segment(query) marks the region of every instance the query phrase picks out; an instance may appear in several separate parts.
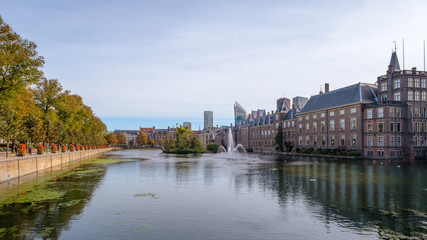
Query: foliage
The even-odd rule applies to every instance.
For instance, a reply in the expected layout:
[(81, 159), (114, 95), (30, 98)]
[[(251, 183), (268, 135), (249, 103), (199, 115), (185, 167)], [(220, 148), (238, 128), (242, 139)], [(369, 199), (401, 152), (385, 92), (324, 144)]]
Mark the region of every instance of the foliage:
[(20, 145), (19, 143), (18, 152), (18, 156), (25, 156), (26, 152), (26, 148), (25, 144), (21, 143)]
[(275, 140), (275, 147), (276, 151), (278, 151), (283, 152), (284, 150), (283, 132), (281, 124), (280, 124), (278, 128), (277, 135), (276, 133)]
[(126, 137), (124, 133), (123, 132), (119, 132), (116, 137), (119, 144), (126, 144)]
[(208, 152), (217, 153), (218, 151), (219, 146), (215, 143), (209, 143), (206, 148), (206, 149)]
[(109, 133), (105, 135), (104, 136), (105, 139), (108, 145), (115, 145), (119, 142), (118, 141), (115, 134), (112, 132)]
[(37, 154), (43, 154), (44, 152), (44, 146), (41, 144), (39, 144), (37, 148)]
[(139, 145), (143, 145), (147, 144), (147, 136), (145, 132), (143, 131), (139, 131), (138, 136), (137, 134), (137, 139), (136, 139)]
[(189, 135), (190, 131), (188, 127), (177, 127), (175, 130), (175, 139), (171, 138), (169, 138), (169, 135), (168, 131), (166, 134), (166, 138), (163, 149), (163, 152), (166, 153), (187, 154), (190, 153), (200, 153), (204, 151), (203, 146), (199, 139), (197, 137), (193, 137), (190, 142), (190, 140)]
[(149, 145), (152, 146), (154, 146), (155, 142), (154, 139), (150, 139), (149, 141)]
[(71, 153), (72, 152), (75, 151), (75, 146), (73, 145), (71, 145), (69, 149)]
[(56, 153), (58, 149), (57, 148), (56, 144), (53, 144), (51, 148), (51, 152), (54, 153)]
[(132, 138), (129, 142), (129, 145), (132, 145), (130, 146), (134, 145), (134, 140)]
[(67, 150), (67, 148), (65, 144), (64, 143), (61, 147), (61, 151), (64, 152), (68, 151)]

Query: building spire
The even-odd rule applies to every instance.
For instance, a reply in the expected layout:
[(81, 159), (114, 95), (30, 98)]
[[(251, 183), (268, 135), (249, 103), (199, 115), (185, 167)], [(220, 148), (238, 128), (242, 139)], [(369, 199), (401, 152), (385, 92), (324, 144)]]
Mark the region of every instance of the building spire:
[(393, 73), (394, 71), (398, 71), (402, 70), (400, 68), (399, 62), (397, 57), (396, 48), (396, 44), (395, 47), (394, 51), (392, 51), (392, 54), (390, 62), (389, 66), (390, 64), (392, 67)]

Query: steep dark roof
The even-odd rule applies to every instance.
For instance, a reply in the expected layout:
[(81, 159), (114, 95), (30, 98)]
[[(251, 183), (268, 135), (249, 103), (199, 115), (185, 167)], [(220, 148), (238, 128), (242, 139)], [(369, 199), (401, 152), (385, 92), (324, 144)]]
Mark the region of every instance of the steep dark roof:
[(289, 111), (287, 113), (282, 120), (284, 121), (289, 120), (295, 119), (295, 114), (299, 113), (297, 112), (299, 111), (295, 108), (294, 108)]
[(396, 52), (397, 51), (393, 51), (392, 54), (391, 58), (390, 63), (389, 65), (393, 66), (392, 70), (395, 71), (399, 71), (401, 70), (400, 67)]
[(307, 103), (301, 111), (302, 113), (333, 107), (354, 103), (361, 102), (373, 102), (377, 101), (376, 97), (377, 87), (375, 84), (360, 83), (352, 85), (322, 94), (311, 96)]

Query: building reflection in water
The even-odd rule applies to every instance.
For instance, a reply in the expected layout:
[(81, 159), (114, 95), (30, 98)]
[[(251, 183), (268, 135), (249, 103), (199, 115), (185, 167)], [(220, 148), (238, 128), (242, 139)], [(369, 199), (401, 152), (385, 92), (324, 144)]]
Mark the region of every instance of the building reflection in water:
[(340, 224), (350, 228), (357, 229), (371, 228), (388, 229), (408, 235), (412, 235), (414, 231), (426, 232), (426, 228), (422, 224), (426, 221), (427, 205), (427, 193), (426, 189), (427, 175), (427, 168), (420, 163), (413, 165), (392, 162), (358, 161), (339, 161), (309, 158), (298, 158), (293, 160), (288, 158), (261, 164), (259, 168), (250, 170), (245, 174), (238, 175), (235, 180), (236, 191), (240, 191), (239, 188), (253, 188), (257, 187), (276, 196), (280, 205), (286, 207), (302, 197), (317, 218), (333, 219)]

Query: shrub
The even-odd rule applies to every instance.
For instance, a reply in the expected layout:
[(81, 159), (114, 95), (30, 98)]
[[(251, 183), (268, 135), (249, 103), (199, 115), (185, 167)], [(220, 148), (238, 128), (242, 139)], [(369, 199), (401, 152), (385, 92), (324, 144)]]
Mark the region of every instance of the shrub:
[(57, 148), (56, 144), (53, 144), (51, 148), (51, 152), (54, 153), (56, 153), (58, 149)]
[(75, 147), (76, 146), (72, 145), (70, 147), (70, 152), (71, 152), (75, 151)]
[(43, 154), (44, 152), (44, 146), (41, 144), (39, 144), (37, 148), (37, 154)]
[(65, 144), (64, 143), (61, 147), (61, 151), (64, 152), (66, 152), (67, 148)]
[(209, 143), (206, 148), (207, 151), (214, 153), (218, 152), (218, 150), (219, 146), (215, 143)]
[(26, 148), (25, 144), (21, 143), (20, 145), (19, 143), (18, 150), (18, 156), (25, 156), (26, 152)]
[(80, 146), (78, 145), (76, 145), (75, 151), (79, 151), (80, 150)]

